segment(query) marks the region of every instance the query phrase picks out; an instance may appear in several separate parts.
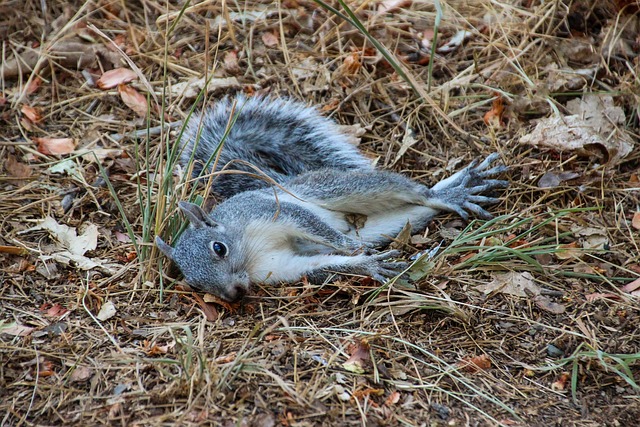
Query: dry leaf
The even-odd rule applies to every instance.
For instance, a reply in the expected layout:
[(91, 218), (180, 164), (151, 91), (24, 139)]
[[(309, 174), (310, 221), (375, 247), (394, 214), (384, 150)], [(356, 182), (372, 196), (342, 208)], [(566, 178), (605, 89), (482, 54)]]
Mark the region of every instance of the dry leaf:
[(88, 251), (95, 250), (97, 246), (98, 230), (97, 226), (86, 222), (82, 233), (78, 236), (76, 229), (63, 224), (59, 224), (56, 220), (48, 215), (40, 224), (25, 231), (47, 230), (50, 234), (58, 243), (57, 248), (61, 250), (67, 250), (73, 254), (83, 255)]
[(395, 165), (402, 157), (406, 153), (408, 149), (415, 145), (418, 141), (415, 135), (415, 133), (411, 127), (407, 126), (405, 134), (404, 134), (400, 148), (397, 153), (393, 162), (392, 165)]
[(84, 382), (91, 378), (93, 372), (90, 368), (82, 366), (77, 366), (71, 374), (69, 378), (71, 382)]
[(236, 74), (240, 72), (240, 68), (238, 60), (238, 55), (236, 50), (231, 50), (224, 53), (222, 63), (224, 70), (232, 74)]
[(487, 284), (477, 286), (476, 289), (486, 294), (497, 292), (522, 297), (528, 296), (527, 291), (533, 295), (539, 295), (541, 290), (539, 286), (535, 284), (533, 276), (528, 272), (510, 272), (503, 274), (496, 274), (492, 276), (494, 280)]
[(205, 315), (208, 321), (213, 322), (217, 320), (219, 316), (214, 304), (208, 303), (195, 292), (191, 293), (195, 299)]
[(472, 32), (464, 30), (460, 30), (444, 45), (438, 48), (437, 51), (439, 53), (448, 53), (452, 52), (458, 48), (467, 40), (473, 36)]
[(40, 306), (39, 310), (45, 314), (46, 316), (51, 317), (60, 318), (70, 310), (68, 310), (58, 303), (52, 305), (49, 303), (45, 303)]
[(394, 405), (398, 403), (400, 399), (400, 392), (396, 391), (393, 391), (385, 401), (384, 405), (389, 406)]
[(483, 119), (485, 124), (493, 128), (498, 128), (503, 127), (505, 123), (503, 119), (505, 108), (503, 99), (501, 95), (495, 93), (495, 98), (492, 104), (492, 108), (485, 114)]
[(626, 293), (630, 293), (633, 295), (640, 295), (640, 293), (636, 293), (637, 291), (640, 287), (640, 278), (639, 278), (635, 280), (629, 283), (628, 283), (621, 288), (622, 291)]
[(377, 15), (385, 14), (396, 10), (402, 8), (408, 7), (412, 5), (412, 0), (385, 0), (380, 2), (377, 9)]
[(554, 314), (561, 314), (565, 312), (565, 306), (562, 304), (556, 303), (552, 301), (547, 296), (539, 295), (533, 298), (535, 304), (541, 309)]
[(585, 298), (587, 302), (593, 302), (600, 299), (607, 299), (620, 300), (620, 296), (616, 294), (608, 293), (593, 293), (585, 295)]
[(32, 170), (30, 165), (19, 162), (17, 158), (13, 154), (8, 154), (6, 159), (4, 163), (4, 168), (7, 173), (12, 176), (18, 178), (27, 178), (31, 176)]
[(568, 372), (563, 372), (559, 377), (551, 386), (552, 390), (559, 391), (564, 391), (569, 381), (571, 376)]
[(471, 373), (477, 372), (481, 370), (486, 370), (491, 368), (491, 361), (487, 354), (482, 355), (464, 359), (457, 363), (460, 370)]
[(117, 311), (115, 306), (113, 302), (111, 301), (106, 301), (101, 307), (97, 315), (96, 314), (96, 318), (102, 321), (105, 321), (111, 318), (115, 315)]
[(577, 152), (584, 155), (595, 155), (604, 161), (615, 165), (632, 152), (633, 143), (628, 135), (624, 133), (625, 114), (622, 108), (615, 106), (611, 96), (600, 96), (592, 94), (587, 94), (581, 99), (575, 99), (568, 102), (566, 106), (573, 115), (559, 117), (555, 116), (540, 120), (532, 132), (520, 138), (520, 143), (550, 148), (561, 151)]
[(349, 345), (347, 349), (350, 356), (348, 360), (342, 365), (345, 370), (358, 374), (364, 374), (371, 364), (370, 353), (370, 346), (367, 339), (364, 338), (356, 343)]
[(27, 119), (33, 123), (38, 123), (42, 120), (42, 116), (38, 109), (34, 107), (27, 105), (22, 105), (21, 110), (22, 113)]
[(265, 46), (270, 47), (274, 47), (278, 46), (279, 42), (279, 38), (275, 31), (267, 31), (262, 33), (262, 40)]
[(37, 137), (32, 140), (39, 145), (37, 149), (40, 153), (47, 155), (61, 155), (68, 154), (74, 151), (75, 147), (75, 140), (72, 138), (53, 138), (45, 137), (37, 138)]
[(567, 244), (562, 244), (558, 246), (558, 250), (554, 253), (556, 257), (561, 260), (566, 260), (570, 259), (579, 258), (583, 255), (583, 250), (579, 247), (578, 242), (574, 242)]
[(538, 182), (538, 188), (553, 188), (557, 187), (561, 183), (573, 179), (580, 177), (580, 174), (573, 172), (551, 172), (553, 171), (545, 173)]
[(123, 84), (119, 84), (117, 87), (122, 100), (126, 105), (140, 117), (144, 118), (147, 114), (148, 110), (148, 105), (147, 98), (139, 92), (134, 88), (130, 86)]
[(190, 99), (198, 96), (198, 95), (206, 85), (206, 94), (217, 89), (231, 89), (241, 86), (236, 77), (229, 77), (227, 78), (211, 78), (207, 85), (207, 79), (203, 78), (191, 79), (188, 81), (175, 84), (171, 87), (171, 93), (175, 96), (179, 96)]
[(635, 212), (632, 218), (631, 224), (633, 228), (637, 229), (635, 230), (640, 230), (640, 211), (636, 211), (638, 212)]
[(115, 68), (117, 69), (110, 70), (103, 73), (96, 83), (97, 87), (103, 90), (110, 89), (122, 84), (130, 82), (138, 78), (137, 74), (134, 71), (127, 68)]
[(5, 323), (0, 319), (0, 334), (5, 334), (15, 336), (26, 336), (30, 334), (35, 328), (22, 325), (18, 324), (17, 322)]

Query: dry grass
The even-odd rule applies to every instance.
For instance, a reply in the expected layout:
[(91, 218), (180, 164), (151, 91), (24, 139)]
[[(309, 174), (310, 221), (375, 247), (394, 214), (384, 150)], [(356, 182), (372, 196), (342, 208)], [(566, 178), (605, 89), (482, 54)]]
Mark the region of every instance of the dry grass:
[[(391, 425), (512, 425), (631, 426), (640, 418), (640, 303), (621, 288), (640, 274), (639, 233), (630, 222), (640, 209), (638, 132), (639, 42), (634, 27), (633, 2), (510, 1), (444, 2), (437, 43), (444, 45), (461, 29), (473, 33), (457, 50), (436, 54), (430, 64), (424, 34), (432, 35), (437, 13), (431, 2), (406, 2), (404, 8), (376, 15), (377, 2), (348, 2), (369, 33), (397, 58), (409, 81), (400, 77), (361, 32), (310, 1), (258, 2), (205, 2), (182, 11), (179, 2), (97, 2), (56, 2), (6, 1), (0, 4), (3, 74), (0, 81), (0, 232), (2, 283), (0, 287), (0, 425)], [(476, 222), (460, 235), (465, 225), (451, 215), (435, 220), (425, 238), (415, 239), (407, 254), (444, 244), (437, 258), (414, 270), (421, 278), (413, 286), (399, 281), (382, 287), (366, 278), (314, 286), (302, 283), (272, 287), (259, 286), (240, 309), (202, 303), (158, 270), (158, 255), (149, 242), (170, 212), (164, 212), (188, 189), (179, 189), (166, 204), (157, 185), (163, 159), (177, 135), (161, 132), (163, 121), (178, 122), (188, 115), (196, 100), (174, 92), (176, 85), (201, 76), (238, 80), (207, 92), (203, 104), (237, 91), (288, 95), (318, 106), (341, 123), (365, 129), (360, 147), (383, 167), (397, 169), (430, 185), (474, 157), (498, 151), (509, 166), (512, 185), (492, 212), (500, 217), (483, 228)], [(566, 112), (566, 102), (588, 92), (612, 96), (628, 117), (622, 131), (635, 141), (636, 149), (619, 164), (600, 165), (597, 157), (533, 148), (517, 141), (534, 127), (533, 119)], [(94, 223), (99, 231), (98, 246), (86, 254), (105, 265), (88, 271), (45, 258), (57, 248), (47, 231), (30, 229), (47, 216), (76, 229)], [(148, 123), (120, 101), (116, 89), (101, 90), (88, 83), (85, 76), (125, 64), (123, 54), (137, 67), (142, 78), (131, 84), (155, 105)], [(518, 297), (497, 291), (486, 295), (476, 289), (505, 271), (529, 272), (548, 298), (566, 309), (558, 314), (534, 296)], [(94, 150), (101, 156), (46, 156), (37, 151), (33, 137), (75, 138), (78, 152)], [(558, 246), (584, 243), (574, 227), (597, 227), (609, 240), (605, 251), (558, 253)], [(363, 338), (370, 344), (371, 363), (361, 375), (344, 370), (343, 364)], [(10, 77), (6, 67), (12, 57), (40, 51), (39, 70)], [(503, 124), (489, 127), (483, 120), (498, 93), (506, 105)], [(576, 173), (573, 179), (542, 189), (537, 182), (548, 171)], [(103, 322), (95, 316), (108, 301), (115, 304), (116, 314)], [(591, 77), (570, 79), (557, 70), (592, 69)], [(140, 240), (138, 256), (126, 238), (126, 223)], [(68, 50), (80, 46), (89, 57), (84, 64)], [(42, 118), (28, 121), (24, 106), (36, 107)], [(71, 159), (64, 173), (51, 170), (62, 159)], [(464, 363), (490, 361), (488, 369), (472, 369)], [(124, 54), (117, 52), (93, 27), (118, 44)], [(409, 128), (418, 142), (402, 146)], [(144, 211), (146, 202), (159, 207), (156, 213)], [(111, 191), (100, 172), (108, 172)], [(142, 130), (137, 142), (130, 133)]]

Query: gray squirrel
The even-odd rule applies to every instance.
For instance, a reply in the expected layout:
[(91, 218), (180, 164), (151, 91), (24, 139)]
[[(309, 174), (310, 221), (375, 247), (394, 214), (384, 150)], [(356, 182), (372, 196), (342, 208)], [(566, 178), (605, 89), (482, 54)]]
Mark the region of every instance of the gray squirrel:
[[(183, 135), (181, 163), (185, 168), (192, 161), (194, 177), (198, 178), (204, 170), (220, 172), (231, 162), (231, 168), (242, 173), (219, 173), (213, 178), (212, 190), (226, 199), (209, 213), (193, 203), (180, 202), (179, 207), (190, 224), (173, 248), (156, 236), (157, 247), (180, 268), (188, 284), (228, 301), (236, 301), (244, 296), (252, 283), (274, 284), (297, 281), (306, 276), (311, 283), (321, 283), (336, 274), (369, 276), (381, 282), (402, 272), (408, 264), (390, 261), (399, 255), (398, 251), (377, 252), (376, 248), (384, 247), (409, 221), (414, 231), (424, 230), (431, 219), (440, 211), (452, 211), (467, 219), (469, 212), (485, 219), (492, 216), (479, 205), (495, 203), (500, 199), (481, 195), (487, 191), (508, 186), (508, 182), (490, 178), (506, 170), (505, 165), (492, 166), (499, 156), (494, 153), (481, 162), (474, 161), (469, 166), (429, 188), (397, 173), (375, 169), (367, 159), (350, 144), (334, 122), (320, 115), (316, 110), (296, 101), (257, 97), (251, 98), (240, 95), (233, 100), (227, 98), (200, 116), (194, 114)], [(257, 171), (250, 164), (271, 178), (259, 180)]]

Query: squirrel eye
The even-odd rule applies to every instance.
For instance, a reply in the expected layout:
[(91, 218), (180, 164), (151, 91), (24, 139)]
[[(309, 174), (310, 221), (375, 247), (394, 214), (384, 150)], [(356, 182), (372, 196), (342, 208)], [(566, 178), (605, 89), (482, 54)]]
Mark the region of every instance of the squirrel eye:
[(227, 255), (228, 251), (227, 247), (224, 243), (215, 241), (210, 243), (212, 251), (217, 255), (220, 257), (224, 257)]

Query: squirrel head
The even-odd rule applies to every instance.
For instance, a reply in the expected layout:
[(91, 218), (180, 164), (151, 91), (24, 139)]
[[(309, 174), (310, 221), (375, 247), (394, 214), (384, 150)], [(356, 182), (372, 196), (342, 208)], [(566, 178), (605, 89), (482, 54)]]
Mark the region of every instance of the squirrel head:
[(241, 299), (249, 289), (250, 281), (248, 273), (241, 263), (233, 262), (242, 259), (233, 240), (227, 233), (224, 226), (216, 222), (200, 207), (192, 203), (180, 202), (179, 207), (185, 215), (190, 224), (173, 248), (163, 241), (160, 237), (156, 236), (155, 242), (159, 249), (179, 267), (189, 285), (200, 290), (213, 294), (227, 301), (231, 302)]

